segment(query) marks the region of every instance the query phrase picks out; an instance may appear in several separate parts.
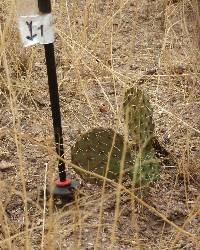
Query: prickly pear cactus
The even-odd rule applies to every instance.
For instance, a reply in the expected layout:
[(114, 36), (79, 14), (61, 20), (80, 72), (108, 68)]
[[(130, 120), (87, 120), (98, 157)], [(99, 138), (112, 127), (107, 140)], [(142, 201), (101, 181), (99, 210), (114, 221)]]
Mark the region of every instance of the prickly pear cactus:
[[(73, 163), (85, 169), (98, 174), (102, 176), (105, 176), (108, 160), (108, 156), (111, 150), (112, 145), (115, 132), (111, 129), (98, 128), (94, 128), (94, 129), (87, 132), (80, 137), (75, 144), (71, 151), (72, 164)], [(111, 155), (109, 163), (109, 169), (107, 174), (107, 178), (117, 180), (120, 172), (120, 161), (121, 161), (124, 142), (123, 136), (117, 133), (116, 135), (114, 146)], [(133, 164), (130, 151), (127, 146), (127, 150), (125, 160), (124, 168), (129, 168)], [(80, 172), (79, 174), (87, 181), (94, 182), (98, 180), (91, 175)]]
[[(129, 146), (127, 146), (124, 168), (125, 174), (129, 175), (133, 179), (136, 186), (145, 184), (158, 178), (159, 174), (159, 163), (155, 155), (155, 152), (153, 147), (154, 127), (153, 118), (152, 120), (153, 111), (147, 98), (140, 89), (134, 87), (129, 89), (128, 89), (125, 95), (124, 108), (125, 117), (130, 135), (132, 138), (132, 143), (135, 146), (131, 153)], [(72, 163), (92, 172), (105, 177), (108, 158), (112, 146), (115, 133), (112, 129), (96, 128), (82, 135), (77, 141), (72, 149), (71, 153)], [(109, 163), (109, 169), (107, 175), (108, 178), (113, 179), (117, 181), (120, 173), (120, 163), (122, 156), (124, 141), (123, 136), (119, 134), (116, 135), (114, 146)], [(80, 172), (79, 173), (86, 181), (95, 182), (97, 179), (91, 175)]]
[(130, 87), (125, 94), (124, 106), (125, 120), (132, 142), (135, 146), (136, 150), (135, 151), (135, 163), (132, 169), (132, 175), (135, 179), (135, 183), (144, 182), (150, 181), (158, 177), (159, 171), (159, 163), (155, 156), (153, 145), (154, 131), (153, 114), (153, 110), (148, 99), (144, 94), (142, 90), (136, 87)]

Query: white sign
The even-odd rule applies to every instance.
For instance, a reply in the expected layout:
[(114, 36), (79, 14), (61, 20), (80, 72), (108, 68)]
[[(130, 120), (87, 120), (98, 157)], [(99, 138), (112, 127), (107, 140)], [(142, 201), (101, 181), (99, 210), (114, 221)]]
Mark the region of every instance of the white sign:
[(54, 38), (53, 21), (52, 14), (38, 14), (40, 15), (24, 16), (19, 16), (19, 28), (22, 41), (24, 46), (26, 47), (37, 44), (47, 44), (52, 43), (54, 42)]

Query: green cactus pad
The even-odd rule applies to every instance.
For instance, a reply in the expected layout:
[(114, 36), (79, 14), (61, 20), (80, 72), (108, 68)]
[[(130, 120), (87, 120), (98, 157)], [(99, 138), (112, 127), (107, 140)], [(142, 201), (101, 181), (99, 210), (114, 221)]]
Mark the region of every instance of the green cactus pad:
[(154, 131), (153, 114), (153, 110), (148, 99), (144, 94), (142, 90), (136, 87), (132, 87), (126, 91), (125, 95), (124, 106), (125, 120), (128, 121), (128, 129), (130, 134), (132, 138), (138, 146), (143, 145), (147, 140), (149, 141), (148, 145), (152, 143), (152, 140), (154, 135)]
[[(115, 133), (114, 130), (110, 129), (98, 128), (94, 128), (81, 136), (77, 141), (71, 151), (72, 163), (92, 172), (100, 175), (105, 176), (108, 160), (108, 156), (111, 150)], [(109, 169), (107, 174), (107, 178), (117, 180), (119, 176), (120, 170), (120, 162), (122, 157), (122, 153), (124, 145), (124, 139), (122, 135), (116, 133), (115, 143), (112, 151), (109, 163)], [(131, 154), (128, 145), (125, 160), (124, 169), (129, 168), (133, 163), (131, 158)], [(89, 174), (86, 174), (82, 172), (78, 172), (82, 177), (84, 179), (93, 183), (97, 181), (95, 177)]]
[(153, 151), (152, 153), (144, 155), (143, 155), (135, 161), (131, 168), (128, 169), (127, 168), (125, 172), (130, 176), (133, 181), (135, 186), (139, 186), (147, 184), (158, 179), (159, 178), (160, 170), (159, 172), (160, 166), (159, 160), (155, 157), (155, 155)]
[(136, 146), (135, 155), (136, 160), (140, 154), (139, 161), (135, 160), (134, 168), (132, 174), (134, 177), (136, 183), (140, 182), (144, 182), (151, 181), (157, 178), (159, 174), (159, 162), (155, 155), (155, 151), (153, 147), (154, 131), (153, 114), (153, 110), (147, 97), (142, 90), (136, 87), (132, 87), (126, 91), (125, 95), (124, 106), (125, 120), (132, 142)]

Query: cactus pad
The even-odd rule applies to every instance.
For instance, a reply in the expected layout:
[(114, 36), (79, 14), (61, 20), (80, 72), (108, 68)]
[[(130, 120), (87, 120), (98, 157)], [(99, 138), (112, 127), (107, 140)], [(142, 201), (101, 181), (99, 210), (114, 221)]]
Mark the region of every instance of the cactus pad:
[(132, 137), (132, 139), (138, 147), (140, 147), (145, 144), (149, 144), (145, 146), (151, 151), (152, 145), (152, 141), (154, 134), (154, 125), (152, 115), (153, 117), (153, 110), (148, 99), (144, 94), (142, 90), (136, 87), (132, 87), (126, 91), (125, 96), (124, 106), (125, 120), (126, 120), (128, 124), (127, 124), (130, 136)]
[[(107, 164), (108, 164), (108, 156), (111, 150), (115, 133), (112, 129), (96, 128), (89, 131), (81, 136), (77, 141), (71, 151), (72, 164), (73, 163), (85, 169), (102, 176), (105, 176)], [(124, 144), (124, 139), (122, 135), (116, 133), (114, 145), (111, 155), (109, 163), (109, 169), (107, 174), (107, 178), (117, 180), (120, 172), (120, 162), (122, 157), (122, 153)], [(124, 168), (129, 168), (133, 163), (131, 158), (131, 154), (129, 149), (127, 146), (127, 150), (125, 160)], [(80, 172), (79, 173), (86, 181), (95, 182), (97, 180), (94, 176)]]
[(126, 91), (125, 95), (124, 106), (125, 120), (132, 142), (136, 146), (135, 155), (135, 160), (134, 169), (132, 169), (132, 177), (134, 175), (135, 183), (151, 181), (157, 178), (159, 174), (159, 162), (155, 155), (155, 151), (153, 147), (154, 131), (153, 114), (153, 110), (147, 97), (142, 90), (136, 87), (132, 87)]
[(158, 179), (159, 175), (159, 168), (160, 164), (158, 160), (155, 156), (154, 152), (153, 151), (150, 153), (145, 155), (141, 155), (141, 157), (136, 157), (134, 164), (130, 168), (125, 171), (132, 179), (134, 183), (135, 186), (139, 186), (147, 184)]

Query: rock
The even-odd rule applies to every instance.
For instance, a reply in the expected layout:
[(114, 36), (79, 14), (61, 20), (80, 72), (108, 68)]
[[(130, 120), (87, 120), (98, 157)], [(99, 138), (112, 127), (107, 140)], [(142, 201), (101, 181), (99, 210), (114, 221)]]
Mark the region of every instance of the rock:
[(3, 171), (9, 170), (10, 168), (14, 167), (14, 164), (10, 162), (5, 161), (1, 161), (0, 164), (0, 170)]

